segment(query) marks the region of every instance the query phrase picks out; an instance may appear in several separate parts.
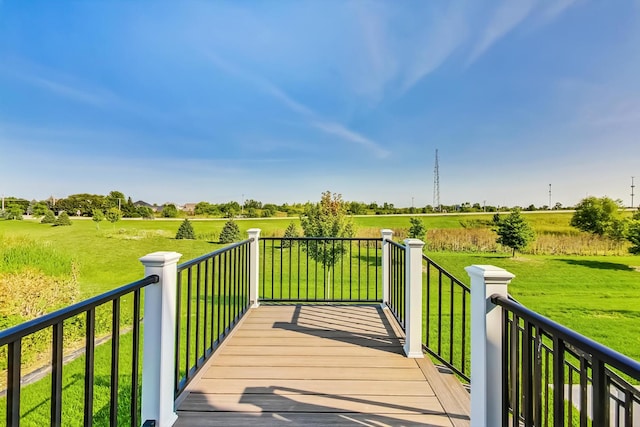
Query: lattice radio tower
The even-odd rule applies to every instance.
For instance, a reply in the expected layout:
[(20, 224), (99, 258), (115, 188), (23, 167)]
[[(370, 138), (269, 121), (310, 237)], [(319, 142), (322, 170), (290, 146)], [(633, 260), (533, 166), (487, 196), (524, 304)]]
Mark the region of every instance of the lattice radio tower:
[(436, 148), (435, 155), (434, 180), (433, 193), (433, 205), (435, 211), (440, 211), (440, 194), (439, 171), (438, 148), (437, 150)]

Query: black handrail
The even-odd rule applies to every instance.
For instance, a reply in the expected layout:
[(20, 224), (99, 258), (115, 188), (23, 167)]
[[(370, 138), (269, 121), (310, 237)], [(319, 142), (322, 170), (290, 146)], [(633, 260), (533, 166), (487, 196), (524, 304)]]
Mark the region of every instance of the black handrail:
[(87, 311), (98, 306), (140, 289), (150, 284), (158, 283), (160, 277), (154, 274), (137, 281), (123, 286), (86, 300), (20, 324), (0, 331), (0, 346), (2, 346), (37, 331), (53, 325), (76, 315)]
[(198, 372), (249, 309), (249, 246), (253, 239), (246, 239), (181, 264), (177, 266), (176, 322), (175, 343), (174, 398), (178, 398)]
[(498, 294), (494, 294), (490, 298), (494, 304), (501, 306), (517, 315), (523, 319), (538, 325), (547, 332), (562, 339), (566, 343), (570, 344), (594, 356), (629, 376), (640, 379), (640, 363), (628, 357), (593, 340), (580, 334), (533, 311), (520, 304)]
[(336, 237), (261, 237), (259, 272), (260, 272), (259, 300), (265, 302), (298, 302), (302, 303), (329, 302), (369, 303), (382, 301), (381, 258), (381, 238)]
[(185, 262), (177, 266), (177, 271), (179, 272), (196, 265), (204, 261), (220, 255), (221, 254), (229, 251), (235, 248), (246, 244), (252, 241), (252, 239), (247, 239), (242, 241), (233, 243), (225, 247)]
[(141, 290), (148, 285), (159, 282), (159, 276), (151, 275), (145, 278), (89, 299), (4, 330), (0, 332), (0, 347), (7, 345), (8, 365), (6, 411), (6, 425), (11, 426), (20, 426), (21, 385), (22, 345), (23, 338), (52, 326), (52, 336), (50, 418), (52, 426), (60, 426), (62, 422), (62, 400), (64, 329), (64, 321), (80, 314), (86, 314), (85, 336), (84, 409), (84, 425), (93, 425), (94, 372), (95, 366), (95, 341), (96, 309), (105, 304), (112, 302), (111, 339), (112, 343), (111, 354), (111, 371), (110, 380), (111, 388), (109, 406), (110, 425), (118, 425), (118, 390), (120, 326), (120, 305), (121, 297), (134, 293), (133, 339), (132, 364), (133, 369), (131, 386), (130, 421), (132, 426), (138, 425), (138, 366), (140, 359), (140, 313)]
[[(438, 360), (467, 382), (470, 382), (470, 326), (469, 318), (470, 312), (470, 288), (423, 253), (423, 260), (426, 264), (424, 291), (425, 323), (423, 341), (423, 350)], [(436, 274), (436, 284), (432, 283), (432, 269)], [(443, 325), (443, 320), (448, 317), (448, 321)], [(432, 324), (432, 319), (435, 315), (435, 324)]]
[[(554, 426), (564, 425), (567, 420), (571, 426), (574, 415), (578, 417), (581, 425), (586, 425), (590, 417), (594, 426), (617, 425), (631, 426), (635, 409), (640, 407), (640, 392), (620, 375), (625, 375), (640, 383), (640, 363), (543, 316), (506, 297), (496, 294), (491, 296), (490, 301), (503, 308), (502, 335), (503, 344), (502, 367), (503, 425), (541, 425), (552, 418)], [(578, 391), (574, 393), (574, 375), (579, 378)], [(587, 401), (592, 409), (592, 413), (587, 406)], [(575, 394), (580, 402), (574, 401)]]
[(406, 277), (405, 265), (406, 255), (406, 247), (394, 241), (388, 240), (389, 248), (389, 271), (388, 273), (389, 293), (387, 305), (399, 324), (402, 330), (405, 330)]

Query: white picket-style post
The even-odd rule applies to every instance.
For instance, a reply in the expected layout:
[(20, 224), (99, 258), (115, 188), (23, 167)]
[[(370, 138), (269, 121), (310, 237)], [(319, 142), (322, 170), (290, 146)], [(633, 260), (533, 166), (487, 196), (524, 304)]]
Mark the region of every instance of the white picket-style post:
[(498, 294), (507, 298), (508, 284), (515, 276), (504, 269), (488, 265), (473, 265), (465, 268), (471, 280), (471, 427), (499, 426), (502, 422), (502, 347), (502, 308), (493, 304), (490, 300), (491, 295)]
[(251, 239), (249, 253), (249, 299), (252, 308), (255, 308), (259, 306), (259, 240), (261, 229), (257, 228), (254, 228), (247, 230), (249, 239)]
[(381, 229), (382, 241), (381, 255), (382, 259), (382, 300), (381, 307), (384, 309), (388, 309), (390, 286), (390, 271), (391, 263), (390, 265), (391, 257), (390, 246), (389, 241), (392, 241), (393, 231), (389, 229)]
[(406, 276), (405, 295), (405, 339), (404, 351), (408, 358), (423, 358), (422, 343), (422, 330), (423, 326), (422, 311), (422, 250), (425, 243), (418, 239), (409, 238), (404, 240), (406, 249), (405, 262)]
[(154, 252), (139, 259), (145, 267), (145, 277), (151, 275), (158, 275), (160, 279), (158, 283), (149, 285), (145, 288), (144, 301), (144, 318), (142, 382), (141, 411), (142, 420), (155, 420), (158, 427), (168, 427), (173, 425), (177, 419), (174, 407), (175, 340), (176, 320), (176, 305), (177, 263), (182, 254), (174, 252)]

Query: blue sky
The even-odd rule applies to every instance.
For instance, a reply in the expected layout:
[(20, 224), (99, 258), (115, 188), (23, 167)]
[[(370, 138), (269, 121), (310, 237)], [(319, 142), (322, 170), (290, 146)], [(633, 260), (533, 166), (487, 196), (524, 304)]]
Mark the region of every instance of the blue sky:
[(368, 1), (277, 1), (209, 2), (44, 1), (0, 0), (0, 193), (38, 199), (84, 192), (103, 194), (116, 189), (134, 198), (155, 202), (221, 202), (251, 198), (274, 203), (316, 201), (324, 189), (340, 193), (348, 200), (388, 202), (403, 206), (432, 204), (434, 153), (439, 150), (441, 203), (548, 204), (548, 184), (552, 184), (552, 201), (572, 205), (587, 195), (618, 197), (630, 205), (631, 175), (640, 186), (640, 0)]

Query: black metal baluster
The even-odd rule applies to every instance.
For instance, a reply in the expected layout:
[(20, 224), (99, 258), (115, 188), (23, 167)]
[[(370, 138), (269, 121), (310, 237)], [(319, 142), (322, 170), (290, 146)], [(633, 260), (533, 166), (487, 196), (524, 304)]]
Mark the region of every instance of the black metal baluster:
[(190, 359), (191, 351), (190, 353), (191, 345), (191, 315), (192, 293), (192, 269), (190, 266), (187, 271), (187, 286), (186, 309), (186, 321), (185, 354), (184, 366), (185, 370), (185, 377), (187, 380), (191, 377), (190, 372)]
[(450, 307), (449, 338), (449, 363), (453, 365), (454, 347), (454, 288), (454, 283), (453, 278), (450, 278), (450, 299), (449, 303)]
[(139, 290), (134, 291), (133, 314), (132, 352), (132, 375), (130, 411), (131, 425), (136, 427), (140, 424), (138, 418), (138, 414), (139, 392), (138, 394), (139, 378), (140, 348), (140, 309), (141, 291)]
[(93, 425), (93, 408), (94, 386), (95, 351), (95, 308), (86, 311), (85, 349), (85, 365), (84, 388), (84, 426), (89, 427)]
[[(593, 394), (592, 398), (594, 403), (593, 408), (593, 426), (609, 426), (609, 412), (610, 404), (609, 389), (606, 376), (604, 362), (595, 356), (592, 356), (592, 390)], [(601, 402), (601, 404), (596, 404), (597, 402)]]
[(118, 382), (119, 368), (120, 316), (120, 299), (118, 298), (113, 300), (112, 319), (112, 327), (111, 368), (111, 375), (110, 418), (110, 425), (113, 427), (118, 427)]
[(194, 362), (193, 367), (199, 367), (198, 359), (199, 361), (200, 338), (201, 328), (200, 321), (201, 311), (200, 307), (201, 289), (201, 263), (198, 263), (196, 269), (196, 296), (195, 300), (196, 306), (195, 331), (195, 341)]
[[(560, 337), (555, 336), (553, 340), (553, 411), (554, 427), (560, 427), (564, 426), (564, 407), (565, 403), (564, 394), (564, 375), (565, 353), (565, 343)], [(594, 424), (599, 426), (604, 424), (595, 423), (595, 418), (594, 420)]]
[(20, 401), (21, 387), (20, 383), (21, 375), (21, 337), (16, 340), (8, 343), (7, 353), (8, 361), (7, 405), (6, 420), (7, 426), (14, 426), (18, 427), (20, 424)]
[(62, 421), (61, 419), (62, 405), (62, 380), (63, 358), (63, 321), (59, 321), (53, 325), (52, 354), (52, 361), (51, 366), (52, 370), (51, 377), (51, 418), (50, 420), (51, 426), (60, 426)]

